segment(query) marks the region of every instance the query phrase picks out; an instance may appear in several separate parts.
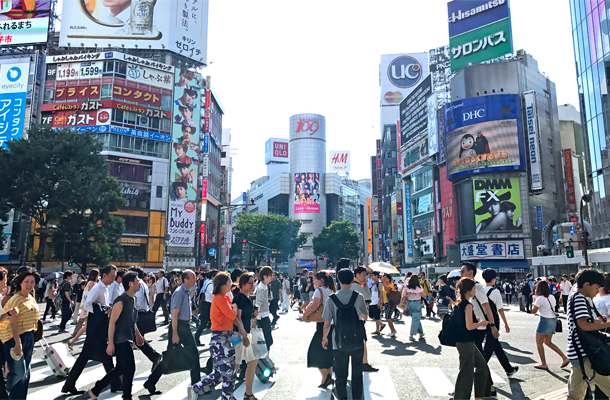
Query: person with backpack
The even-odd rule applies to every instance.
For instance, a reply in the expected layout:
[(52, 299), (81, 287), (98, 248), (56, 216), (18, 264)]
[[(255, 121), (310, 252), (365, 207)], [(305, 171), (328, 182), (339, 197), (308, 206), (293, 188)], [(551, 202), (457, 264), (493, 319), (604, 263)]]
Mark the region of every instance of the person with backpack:
[(409, 278), (408, 283), (404, 288), (402, 294), (402, 300), (408, 300), (407, 309), (411, 318), (411, 323), (409, 340), (414, 341), (416, 340), (414, 336), (419, 333), (421, 341), (425, 336), (421, 322), (422, 314), (421, 300), (425, 297), (424, 291), (420, 284), (418, 275), (414, 274)]
[(476, 283), (472, 278), (463, 277), (458, 283), (457, 287), (459, 295), (453, 314), (443, 320), (451, 324), (451, 330), (459, 356), (459, 372), (456, 380), (453, 398), (457, 400), (470, 399), (474, 380), (475, 400), (479, 400), (485, 397), (489, 397), (495, 394), (492, 390), (492, 383), (490, 371), (484, 357), (475, 344), (477, 336), (476, 331), (481, 327), (485, 329), (490, 323), (486, 320), (477, 321), (473, 305), (470, 301), (477, 295)]
[(561, 368), (565, 367), (570, 363), (566, 356), (556, 345), (552, 343), (552, 336), (556, 333), (557, 318), (554, 311), (556, 304), (556, 300), (550, 293), (549, 284), (545, 281), (540, 281), (536, 287), (532, 312), (535, 314), (539, 312), (540, 318), (536, 331), (536, 339), (537, 349), (542, 363), (534, 366), (535, 369), (548, 370), (544, 349), (544, 343), (559, 355), (563, 360)]
[(343, 400), (348, 398), (347, 389), (348, 370), (351, 357), (351, 386), (353, 399), (363, 399), (363, 360), (365, 333), (362, 321), (366, 320), (367, 312), (364, 296), (351, 289), (354, 276), (351, 270), (344, 268), (339, 271), (337, 275), (341, 288), (337, 293), (331, 295), (326, 303), (323, 315), (324, 321), (324, 331), (322, 337), (322, 347), (326, 350), (329, 346), (327, 338), (333, 324), (334, 330), (332, 337), (332, 345), (334, 361), (333, 363), (336, 379), (334, 394), (337, 399)]
[(586, 335), (592, 338), (600, 331), (610, 328), (610, 322), (600, 315), (592, 301), (606, 281), (601, 273), (592, 268), (580, 269), (575, 279), (578, 288), (569, 295), (568, 304), (568, 325), (569, 329), (567, 349), (567, 356), (571, 364), (571, 372), (568, 382), (568, 400), (577, 400), (584, 399), (588, 386), (595, 386), (606, 395), (610, 397), (610, 376), (603, 375), (595, 372), (594, 368), (598, 367), (598, 363), (608, 363), (607, 358), (597, 356), (593, 359), (589, 359), (589, 347), (580, 335)]
[(510, 305), (512, 302), (512, 297), (514, 288), (510, 281), (506, 281), (503, 286), (503, 288), (506, 300), (506, 303)]
[[(504, 313), (502, 295), (495, 285), (497, 275), (495, 270), (489, 268), (481, 273), (486, 283), (485, 288), (491, 310), (498, 327), (500, 327), (500, 316), (504, 324), (506, 333), (510, 333), (510, 329)], [(490, 330), (486, 330), (485, 344), (483, 354), (488, 363), (493, 353), (495, 353), (506, 374), (510, 378), (519, 370), (519, 366), (512, 366), (509, 361), (507, 356), (504, 351), (499, 340), (492, 335)]]

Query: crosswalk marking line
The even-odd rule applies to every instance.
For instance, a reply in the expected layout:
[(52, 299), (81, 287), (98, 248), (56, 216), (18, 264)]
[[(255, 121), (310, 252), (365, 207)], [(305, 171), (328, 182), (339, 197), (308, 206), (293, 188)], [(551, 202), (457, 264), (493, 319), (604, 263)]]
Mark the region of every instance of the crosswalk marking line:
[[(53, 384), (40, 390), (28, 395), (28, 400), (46, 400), (53, 399), (59, 395), (61, 395), (61, 389), (66, 381), (62, 379), (59, 383)], [(100, 363), (100, 365), (88, 371), (81, 374), (78, 379), (76, 385), (77, 388), (83, 388), (100, 379), (105, 375), (104, 367)], [(138, 359), (135, 364), (140, 362)]]
[(184, 400), (188, 398), (187, 391), (188, 386), (190, 383), (190, 378), (189, 378), (165, 393), (155, 400)]
[(505, 384), (506, 382), (497, 374), (492, 370), (490, 368), (491, 377), (494, 384)]
[(30, 381), (31, 383), (41, 381), (53, 375), (53, 373), (50, 368), (42, 368), (35, 371), (32, 371), (30, 375)]
[(415, 367), (413, 368), (421, 383), (424, 387), (429, 395), (430, 396), (443, 396), (447, 397), (450, 393), (454, 391), (454, 385), (445, 375), (440, 368), (434, 367)]
[(320, 372), (316, 369), (312, 368), (307, 368), (300, 374), (302, 377), (301, 384), (298, 392), (295, 397), (295, 400), (330, 400), (332, 395), (331, 392), (331, 388), (325, 389), (318, 388), (317, 386), (321, 380)]
[[(149, 370), (139, 375), (134, 376), (132, 387), (132, 395), (144, 389), (144, 384), (150, 375), (151, 374), (150, 370)], [(111, 393), (109, 388), (98, 395), (98, 400), (108, 400), (122, 397), (122, 393)]]
[[(259, 400), (264, 398), (267, 393), (279, 378), (279, 372), (283, 369), (277, 365), (277, 372), (273, 375), (272, 379), (266, 383), (261, 382), (255, 377), (253, 381), (252, 391), (254, 396)], [(246, 388), (245, 380), (234, 392), (233, 396), (237, 399), (243, 398), (245, 394)]]
[(378, 366), (379, 371), (370, 373), (368, 372), (363, 373), (363, 394), (365, 400), (375, 400), (379, 399), (390, 400), (399, 400), (388, 366)]

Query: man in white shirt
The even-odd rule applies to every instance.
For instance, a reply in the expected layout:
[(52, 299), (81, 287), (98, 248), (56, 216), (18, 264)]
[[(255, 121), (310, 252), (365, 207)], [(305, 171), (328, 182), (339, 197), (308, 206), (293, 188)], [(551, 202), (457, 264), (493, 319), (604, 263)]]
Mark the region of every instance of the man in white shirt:
[[(354, 269), (354, 281), (352, 282), (351, 289), (360, 293), (363, 297), (366, 303), (370, 303), (371, 299), (371, 294), (367, 284), (366, 272), (366, 268), (359, 266)], [(380, 369), (375, 368), (369, 364), (368, 359), (368, 353), (366, 343), (367, 340), (365, 335), (365, 341), (363, 359), (363, 363), (362, 367), (364, 372), (376, 372)], [(361, 321), (366, 328), (365, 323), (366, 321)]]
[(212, 299), (213, 301), (213, 280), (218, 272), (217, 270), (210, 270), (208, 273), (207, 278), (202, 287), (200, 294), (199, 312), (200, 322), (194, 336), (197, 346), (201, 346), (200, 337), (204, 330), (211, 326), (210, 314)]
[[(148, 287), (142, 279), (144, 276), (144, 272), (142, 268), (136, 267), (131, 267), (128, 271), (134, 272), (138, 275), (138, 279), (140, 284), (140, 289), (135, 294), (134, 298), (135, 302), (135, 306), (138, 311), (138, 320), (136, 324), (140, 323), (140, 316), (149, 311), (149, 294)], [(147, 357), (153, 364), (152, 370), (156, 365), (161, 359), (161, 354), (155, 351), (146, 339), (144, 341), (142, 346), (137, 346)], [(139, 328), (141, 325), (137, 325), (143, 338), (146, 332), (149, 332)]]
[[(499, 318), (501, 317), (504, 323), (506, 333), (510, 333), (510, 329), (504, 313), (502, 296), (499, 290), (495, 287), (497, 274), (494, 269), (489, 268), (482, 272), (483, 279), (486, 281), (485, 291), (490, 303), (490, 308), (492, 308), (492, 314), (495, 307), (497, 314), (494, 313), (494, 320), (496, 320), (499, 328), (500, 324)], [(509, 378), (513, 376), (518, 370), (520, 367), (511, 365), (498, 339), (494, 338), (490, 331), (486, 329), (486, 337), (483, 355), (488, 363), (492, 354), (495, 353), (498, 360), (504, 369)]]
[(168, 307), (166, 303), (165, 294), (169, 290), (169, 285), (168, 281), (165, 277), (165, 270), (160, 269), (157, 274), (156, 291), (156, 295), (154, 304), (152, 310), (156, 317), (157, 310), (161, 307), (165, 318), (164, 325), (169, 325), (169, 316)]
[(108, 288), (108, 294), (109, 304), (113, 304), (117, 297), (121, 294), (122, 284), (122, 276), (124, 275), (125, 271), (126, 270), (120, 270), (119, 272), (118, 270), (115, 279), (115, 280)]
[(371, 301), (369, 305), (369, 318), (375, 321), (376, 329), (372, 334), (379, 334), (386, 325), (381, 323), (381, 311), (382, 305), (379, 304), (381, 294), (379, 278), (379, 272), (373, 271), (370, 275), (371, 280), (372, 278), (372, 283), (370, 287), (371, 295)]
[[(84, 345), (82, 351), (71, 370), (61, 390), (62, 393), (68, 393), (72, 395), (85, 393), (82, 391), (78, 391), (75, 385), (78, 378), (84, 369), (88, 361), (94, 359), (101, 361), (107, 373), (114, 368), (112, 357), (106, 354), (107, 331), (105, 332), (101, 329), (96, 330), (93, 326), (92, 316), (90, 314), (87, 324), (87, 333)], [(108, 292), (108, 286), (115, 280), (117, 269), (114, 265), (108, 265), (100, 270), (101, 278), (99, 282), (90, 290), (84, 305), (84, 309), (90, 313), (94, 313), (93, 304), (109, 307)], [(116, 379), (111, 384), (111, 391), (121, 390), (121, 384), (120, 379)]]
[(568, 278), (567, 274), (563, 274), (562, 277), (561, 288), (562, 296), (562, 300), (564, 308), (564, 311), (567, 315), (567, 308), (569, 295), (572, 290), (572, 284)]

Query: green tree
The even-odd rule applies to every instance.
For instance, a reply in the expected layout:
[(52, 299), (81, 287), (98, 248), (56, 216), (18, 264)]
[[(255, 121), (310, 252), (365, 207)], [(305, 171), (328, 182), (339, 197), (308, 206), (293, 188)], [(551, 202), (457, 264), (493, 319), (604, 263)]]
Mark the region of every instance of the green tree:
[(352, 260), (357, 260), (360, 252), (360, 240), (358, 234), (349, 221), (333, 221), (330, 226), (324, 228), (320, 234), (313, 239), (313, 243), (314, 255), (326, 257), (335, 264), (340, 258), (348, 258)]
[[(101, 154), (102, 146), (94, 133), (79, 133), (69, 129), (56, 130), (48, 127), (37, 127), (29, 130), (27, 139), (14, 140), (7, 143), (8, 149), (0, 150), (0, 184), (3, 190), (0, 194), (0, 201), (34, 220), (40, 228), (40, 243), (44, 245), (48, 236), (54, 233), (48, 226), (54, 222), (76, 215), (90, 215), (91, 221), (104, 225), (107, 213), (116, 210), (121, 198), (116, 196), (117, 182), (109, 177), (105, 161)], [(45, 246), (41, 244), (35, 257), (36, 265), (39, 272), (44, 258)], [(72, 227), (65, 226), (69, 229), (79, 230)]]
[[(307, 241), (307, 235), (299, 232), (301, 225), (301, 221), (290, 218), (280, 214), (267, 214), (269, 215), (239, 213), (233, 233), (239, 242), (232, 252), (234, 257), (238, 255), (241, 259), (241, 239), (245, 238), (249, 241), (268, 248), (280, 251), (283, 256), (292, 257)], [(260, 261), (265, 259), (267, 255), (266, 251), (254, 245), (248, 245), (254, 255), (254, 259)]]

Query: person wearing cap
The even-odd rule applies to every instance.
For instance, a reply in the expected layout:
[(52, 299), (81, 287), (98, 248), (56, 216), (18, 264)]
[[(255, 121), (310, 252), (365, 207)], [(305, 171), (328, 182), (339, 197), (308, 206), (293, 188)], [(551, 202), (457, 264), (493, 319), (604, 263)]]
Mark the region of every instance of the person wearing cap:
[(482, 215), (491, 214), (491, 216), (478, 224), (476, 228), (476, 233), (490, 231), (506, 230), (508, 225), (508, 218), (505, 212), (501, 212), (500, 204), (502, 201), (509, 200), (511, 196), (510, 191), (499, 195), (493, 193), (482, 199), (483, 204), (475, 210), (475, 214)]

